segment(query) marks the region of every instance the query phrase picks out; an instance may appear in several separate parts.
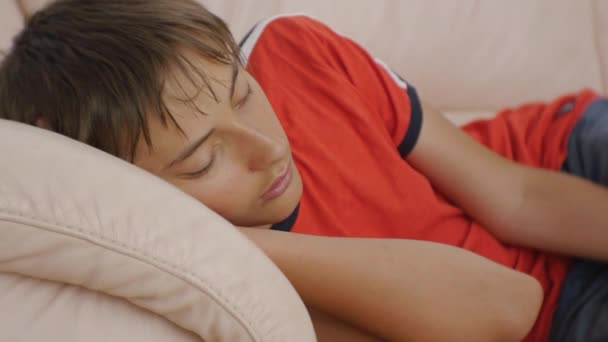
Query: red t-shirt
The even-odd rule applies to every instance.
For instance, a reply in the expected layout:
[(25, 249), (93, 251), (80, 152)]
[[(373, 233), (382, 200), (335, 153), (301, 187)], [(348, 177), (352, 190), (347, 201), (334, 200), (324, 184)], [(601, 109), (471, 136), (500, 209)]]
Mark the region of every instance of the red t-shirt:
[[(389, 70), (382, 62), (376, 60), (358, 45), (318, 22), (305, 16), (275, 17), (259, 24), (244, 38), (242, 45), (248, 69), (265, 91), (288, 136), (296, 165), (303, 179), (304, 191), (299, 208), (284, 222), (278, 224), (273, 228), (301, 233), (328, 236), (417, 239), (439, 242), (464, 248), (502, 264), (532, 275), (540, 281), (545, 291), (544, 306), (528, 340), (538, 341), (547, 339), (562, 284), (569, 266), (568, 259), (502, 243), (480, 225), (434, 190), (427, 178), (409, 165), (404, 158), (414, 147), (421, 128), (423, 114), (415, 89)], [(576, 95), (565, 96), (550, 104), (534, 104), (501, 113), (497, 118), (468, 125), (464, 129), (479, 141), (506, 157), (529, 165), (559, 170), (565, 159), (569, 134), (585, 108), (597, 95), (589, 90)]]

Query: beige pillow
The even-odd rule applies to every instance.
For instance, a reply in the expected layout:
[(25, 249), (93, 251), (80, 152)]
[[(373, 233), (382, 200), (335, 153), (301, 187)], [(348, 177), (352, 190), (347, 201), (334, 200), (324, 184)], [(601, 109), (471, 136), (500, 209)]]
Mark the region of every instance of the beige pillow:
[(315, 341), (312, 324), (303, 304), (287, 280), (265, 255), (231, 225), (198, 202), (167, 183), (112, 156), (50, 132), (21, 124), (0, 120), (0, 286), (0, 341), (206, 341)]

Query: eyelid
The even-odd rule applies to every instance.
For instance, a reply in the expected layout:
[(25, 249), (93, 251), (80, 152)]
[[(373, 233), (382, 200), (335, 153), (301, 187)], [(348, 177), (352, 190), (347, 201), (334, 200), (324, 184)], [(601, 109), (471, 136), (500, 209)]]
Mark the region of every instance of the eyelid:
[(196, 171), (188, 173), (183, 173), (180, 177), (187, 179), (192, 179), (200, 177), (204, 175), (209, 172), (210, 169), (216, 161), (218, 154), (220, 150), (218, 145), (216, 144), (212, 147), (211, 152), (211, 157), (210, 157), (208, 162), (206, 163), (204, 167)]
[(189, 173), (184, 174), (183, 176), (190, 179), (199, 177), (207, 173), (215, 161), (215, 152), (213, 152), (210, 160), (204, 167), (197, 171)]
[(246, 103), (252, 93), (252, 90), (251, 85), (248, 81), (247, 86), (247, 91), (245, 95), (236, 105), (237, 108), (239, 108)]

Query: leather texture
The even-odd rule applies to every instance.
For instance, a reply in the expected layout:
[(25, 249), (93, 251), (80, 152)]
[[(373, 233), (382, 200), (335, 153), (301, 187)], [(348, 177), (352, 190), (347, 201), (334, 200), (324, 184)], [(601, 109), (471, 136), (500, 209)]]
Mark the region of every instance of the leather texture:
[[(120, 341), (138, 341), (132, 336), (139, 336), (141, 341), (314, 341), (312, 324), (304, 305), (285, 277), (261, 251), (230, 224), (197, 201), (159, 178), (107, 154), (54, 133), (21, 124), (0, 120), (0, 215), (0, 289), (0, 341)], [(107, 339), (111, 332), (116, 338)]]

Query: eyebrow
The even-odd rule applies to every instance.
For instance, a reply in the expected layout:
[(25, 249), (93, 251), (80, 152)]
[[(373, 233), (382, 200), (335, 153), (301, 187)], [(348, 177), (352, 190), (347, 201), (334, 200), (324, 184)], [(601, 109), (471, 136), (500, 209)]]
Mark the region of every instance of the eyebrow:
[(165, 169), (170, 168), (176, 164), (182, 162), (187, 159), (194, 154), (199, 147), (205, 143), (214, 132), (214, 129), (211, 129), (208, 133), (203, 136), (199, 138), (191, 145), (186, 148), (179, 154), (177, 158), (170, 163)]

